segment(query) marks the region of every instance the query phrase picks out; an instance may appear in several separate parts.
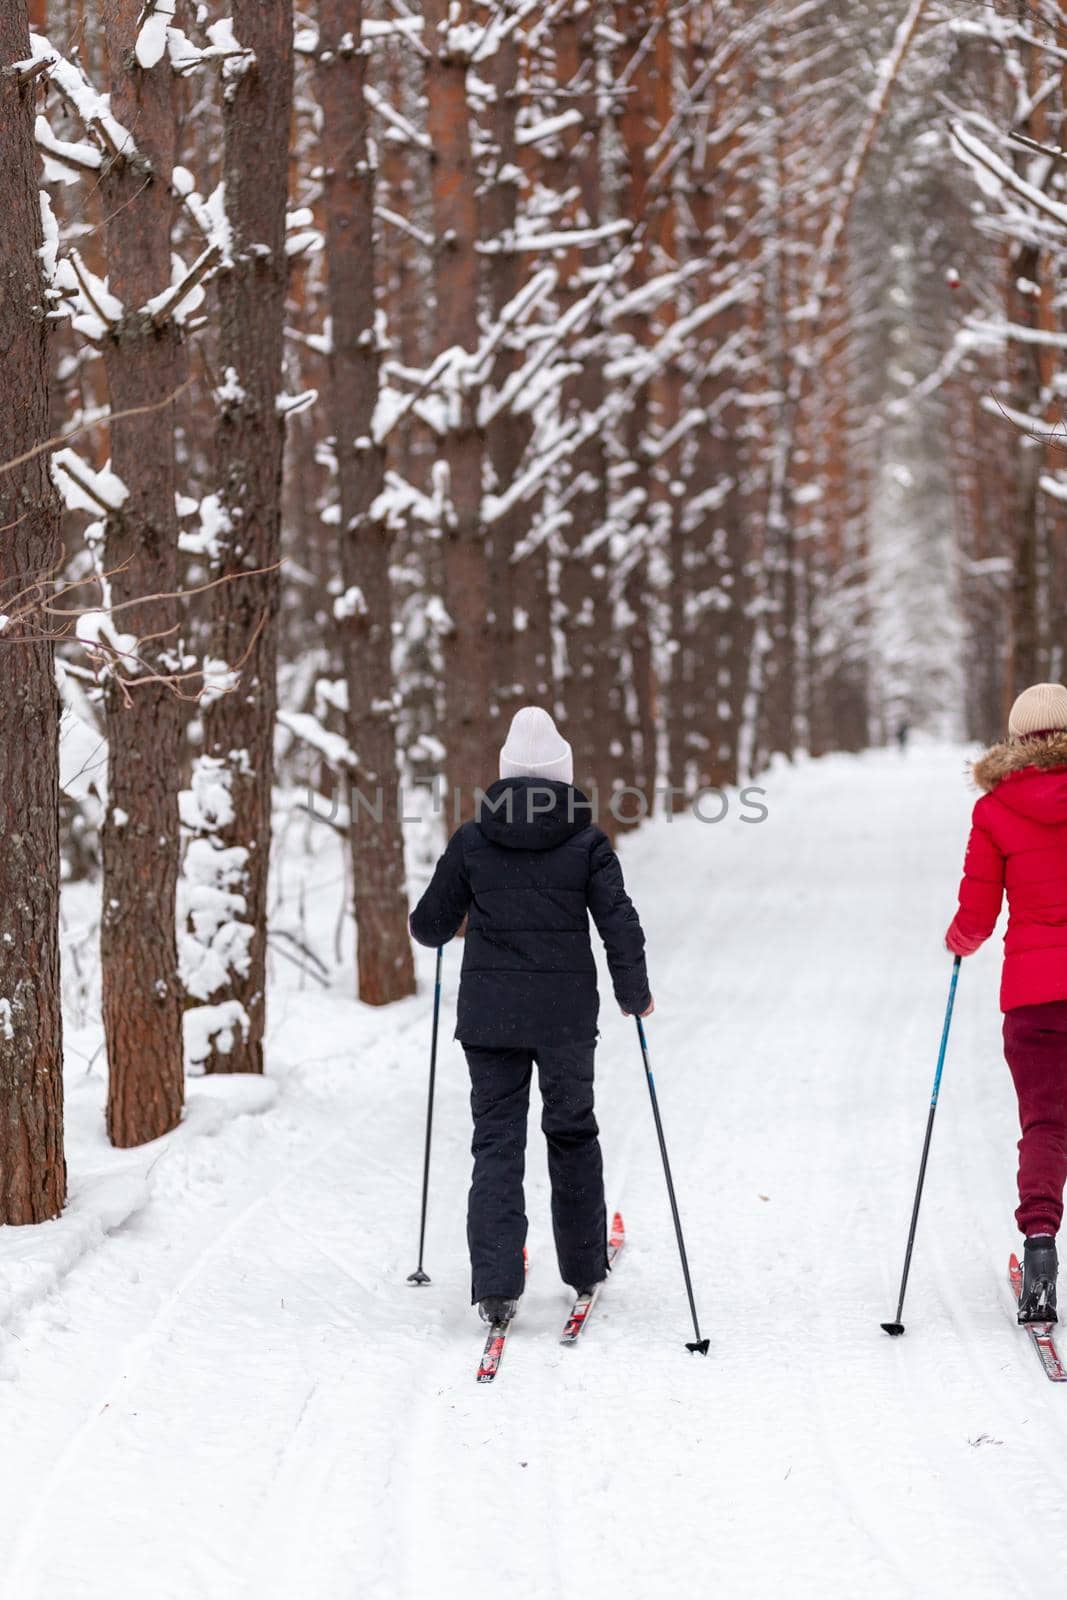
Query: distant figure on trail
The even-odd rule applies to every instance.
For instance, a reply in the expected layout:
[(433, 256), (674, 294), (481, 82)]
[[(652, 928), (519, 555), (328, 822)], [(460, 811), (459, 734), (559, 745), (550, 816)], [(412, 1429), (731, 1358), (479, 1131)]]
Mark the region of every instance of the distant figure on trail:
[(896, 731), (896, 740), (902, 754), (906, 754), (911, 731), (909, 722), (905, 719), (898, 724)]
[(1040, 683), (1025, 690), (1011, 707), (1008, 741), (994, 746), (974, 766), (975, 781), (985, 792), (975, 805), (956, 915), (945, 938), (950, 951), (963, 957), (973, 953), (994, 930), (1006, 888), (1009, 908), (1001, 991), (1005, 1055), (1017, 1090), (1022, 1137), (1019, 1146), (1017, 1223), (1025, 1238), (1023, 1289), (1019, 1309), (1019, 1322), (1056, 1321), (1057, 1235), (1061, 1223), (1067, 1168), (1067, 687)]
[(524, 1288), (524, 1248), (527, 1230), (523, 1187), (528, 1107), (533, 1065), (538, 1067), (552, 1194), (552, 1217), (560, 1274), (580, 1294), (588, 1294), (606, 1277), (608, 1243), (601, 1153), (594, 1110), (594, 1062), (598, 1009), (596, 972), (589, 931), (590, 914), (604, 943), (616, 998), (624, 1014), (649, 1015), (654, 1008), (646, 971), (642, 925), (625, 889), (619, 861), (606, 835), (593, 823), (590, 802), (573, 785), (573, 752), (546, 711), (529, 705), (516, 712), (499, 759), (499, 775), (479, 805), (479, 815), (455, 832), (411, 918), (411, 934), (421, 944), (437, 948), (453, 937), (468, 914), (455, 1035), (463, 1045), (470, 1072), (474, 1167), (468, 1207), (468, 1236), (472, 1268), (472, 1299), (487, 1323), (509, 1322)]

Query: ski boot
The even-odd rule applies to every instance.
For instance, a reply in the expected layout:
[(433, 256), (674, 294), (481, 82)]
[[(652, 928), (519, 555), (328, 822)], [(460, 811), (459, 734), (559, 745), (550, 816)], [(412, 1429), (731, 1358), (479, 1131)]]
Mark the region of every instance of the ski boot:
[(517, 1298), (498, 1296), (488, 1296), (478, 1303), (479, 1314), (482, 1321), (488, 1324), (509, 1324), (516, 1314), (518, 1302)]
[(1050, 1234), (1026, 1238), (1024, 1254), (1024, 1281), (1019, 1303), (1018, 1320), (1020, 1324), (1057, 1322), (1057, 1278), (1058, 1260), (1055, 1239)]

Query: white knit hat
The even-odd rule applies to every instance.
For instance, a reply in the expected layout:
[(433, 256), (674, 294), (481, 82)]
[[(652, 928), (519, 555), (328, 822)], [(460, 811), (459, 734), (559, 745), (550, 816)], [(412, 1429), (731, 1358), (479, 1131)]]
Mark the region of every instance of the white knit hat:
[(504, 745), (500, 753), (499, 772), (501, 778), (528, 776), (568, 784), (573, 783), (573, 756), (571, 746), (560, 734), (551, 715), (540, 707), (526, 706), (515, 713)]
[(1056, 730), (1067, 730), (1067, 688), (1060, 684), (1042, 683), (1029, 687), (1020, 694), (1012, 706), (1009, 718), (1009, 735), (1014, 738), (1023, 738), (1029, 735)]

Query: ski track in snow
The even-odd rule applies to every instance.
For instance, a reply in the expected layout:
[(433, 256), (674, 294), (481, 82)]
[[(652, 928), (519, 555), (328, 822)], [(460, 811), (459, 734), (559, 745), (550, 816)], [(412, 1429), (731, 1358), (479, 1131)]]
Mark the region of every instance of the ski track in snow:
[[(417, 1600), (491, 1592), (557, 1600), (577, 1585), (586, 1596), (658, 1600), (686, 1587), (717, 1596), (897, 1600), (946, 1594), (993, 1600), (1043, 1584), (1067, 1559), (1067, 1392), (1048, 1383), (1012, 1319), (1005, 1268), (1013, 1244), (1014, 1102), (999, 1042), (998, 939), (963, 969), (905, 1317), (907, 1337), (891, 1342), (878, 1323), (892, 1314), (951, 964), (940, 943), (954, 903), (970, 806), (961, 750), (922, 748), (777, 767), (766, 779), (766, 823), (659, 821), (623, 843), (624, 868), (647, 929), (657, 1010), (647, 1029), (710, 1358), (689, 1356), (687, 1310), (636, 1039), (604, 994), (598, 1095), (611, 1203), (626, 1216), (628, 1248), (578, 1347), (557, 1344), (569, 1303), (552, 1258), (544, 1155), (534, 1124), (527, 1167), (532, 1273), (495, 1385), (473, 1382), (483, 1334), (469, 1305), (463, 1210), (469, 1165), (465, 1067), (451, 1034), (460, 950), (448, 950), (427, 1261), (433, 1286), (413, 1290), (433, 956), (420, 951), (421, 995), (384, 1013), (354, 1003), (345, 970), (330, 993), (302, 991), (284, 964), (274, 976), (269, 1087), (194, 1083), (188, 1127), (144, 1153), (108, 1152), (98, 1128), (101, 1077), (71, 1072), (71, 1165), (77, 1202), (64, 1222), (0, 1240), (0, 1594), (7, 1600)], [(288, 852), (285, 875), (321, 885), (310, 909), (312, 937), (329, 947), (337, 889), (318, 860)], [(1017, 1538), (1021, 1517), (1041, 1517), (1041, 1541)], [(112, 1181), (118, 1187), (95, 1225), (91, 1207)], [(26, 1241), (44, 1240), (36, 1279)]]

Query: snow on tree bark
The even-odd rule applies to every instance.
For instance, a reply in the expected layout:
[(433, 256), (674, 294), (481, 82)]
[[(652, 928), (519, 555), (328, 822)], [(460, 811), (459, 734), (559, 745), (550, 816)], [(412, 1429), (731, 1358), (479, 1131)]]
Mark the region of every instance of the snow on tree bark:
[[(494, 660), (502, 722), (521, 704), (535, 701), (551, 705), (553, 672), (547, 549), (543, 540), (524, 552), (523, 545), (534, 529), (539, 495), (516, 501), (492, 524), (491, 537), (492, 606), (495, 623)], [(480, 209), (482, 241), (491, 249), (486, 270), (488, 315), (496, 325), (523, 286), (526, 256), (516, 248), (524, 180), (516, 137), (520, 53), (518, 32), (515, 28), (499, 44), (492, 59), (492, 98), (485, 122), (488, 148), (481, 154), (484, 183)], [(502, 495), (520, 476), (534, 432), (530, 417), (507, 404), (497, 408), (486, 429), (486, 452), (495, 492)], [(491, 376), (491, 391), (497, 396), (522, 363), (515, 335), (500, 339)], [(518, 0), (505, 0), (504, 18), (518, 14)]]
[[(623, 576), (621, 593), (631, 706), (619, 706), (620, 719), (628, 723), (622, 767), (624, 782), (650, 793), (657, 771), (655, 707), (657, 692), (653, 657), (648, 549), (652, 541), (648, 487), (649, 385), (639, 382), (630, 398), (621, 422), (619, 442), (620, 458), (615, 470), (616, 492), (640, 494), (618, 554)], [(668, 23), (668, 0), (623, 0), (615, 5), (617, 120), (620, 149), (617, 205), (620, 213), (640, 227), (642, 247), (634, 252), (626, 286), (631, 293), (640, 289), (651, 272), (651, 240), (659, 199), (650, 186), (649, 148), (662, 126), (658, 121), (663, 103), (658, 85), (663, 60), (657, 49), (658, 38)], [(651, 342), (649, 320), (639, 312), (620, 319), (623, 331), (637, 348)]]
[(111, 409), (111, 467), (127, 490), (125, 501), (107, 516), (104, 560), (111, 605), (124, 605), (121, 625), (133, 648), (114, 656), (104, 678), (108, 742), (108, 810), (102, 831), (103, 897), (101, 940), (103, 1013), (109, 1066), (108, 1129), (113, 1143), (122, 1147), (145, 1143), (177, 1125), (183, 1104), (182, 1001), (177, 965), (176, 896), (179, 856), (180, 703), (172, 685), (179, 631), (173, 406), (167, 404), (186, 376), (182, 331), (173, 317), (154, 313), (147, 304), (172, 284), (171, 237), (176, 202), (170, 183), (176, 148), (175, 80), (168, 60), (146, 72), (132, 56), (142, 11), (140, 0), (104, 0), (103, 18), (110, 69), (111, 109), (124, 127), (136, 128), (136, 152), (114, 151), (101, 171), (110, 290), (125, 308), (103, 337)]
[(461, 375), (464, 355), (473, 355), (479, 344), (478, 175), (472, 146), (467, 84), (471, 32), (477, 33), (477, 9), (470, 0), (424, 0), (425, 42), (431, 53), (427, 66), (428, 122), (434, 226), (434, 285), (438, 350), (453, 352), (456, 365), (446, 387), (439, 456), (447, 471), (443, 534), (445, 595), (441, 596), (451, 622), (444, 636), (446, 779), (449, 817), (466, 813), (473, 788), (493, 775), (498, 738), (493, 714), (496, 678), (491, 659), (492, 614), (484, 529), (481, 523), (485, 442), (476, 412), (477, 398)]
[[(608, 395), (605, 367), (607, 334), (596, 313), (583, 341), (583, 357), (563, 387), (563, 414), (582, 430), (582, 439), (574, 453), (566, 489), (567, 525), (560, 574), (561, 623), (566, 653), (562, 694), (579, 785), (589, 785), (599, 798), (601, 824), (613, 832), (613, 820), (606, 808), (614, 787), (618, 763), (612, 751), (614, 719), (612, 674), (604, 670), (613, 642), (607, 448), (603, 417)], [(554, 35), (556, 78), (563, 108), (576, 108), (581, 120), (561, 134), (557, 187), (563, 192), (572, 187), (575, 196), (565, 215), (572, 228), (597, 230), (603, 219), (601, 146), (604, 118), (597, 83), (597, 26), (604, 6), (597, 0), (580, 0), (561, 17)], [(573, 245), (564, 255), (560, 267), (560, 302), (563, 315), (572, 310), (585, 292), (582, 276), (587, 270), (603, 270), (606, 246), (587, 252)]]
[(194, 900), (201, 889), (223, 895), (227, 910), (210, 935), (225, 974), (223, 984), (195, 997), (222, 1010), (203, 1066), (207, 1072), (262, 1072), (266, 989), (267, 890), (270, 854), (281, 542), (281, 507), (285, 420), (280, 407), (287, 286), (286, 221), (293, 72), (293, 0), (233, 0), (233, 28), (239, 43), (253, 54), (247, 66), (226, 77), (223, 109), (225, 194), (230, 256), (219, 282), (218, 464), (223, 517), (213, 575), (229, 579), (213, 591), (210, 656), (218, 671), (232, 673), (231, 692), (206, 696), (202, 709), (203, 753), (193, 785), (196, 829), (203, 844), (192, 861)]
[(396, 712), (398, 700), (392, 667), (393, 617), (390, 566), (392, 531), (384, 502), (386, 451), (374, 427), (379, 388), (375, 283), (375, 179), (368, 143), (361, 0), (319, 0), (320, 37), (317, 80), (321, 109), (329, 307), (332, 321), (328, 408), (334, 439), (340, 507), (340, 563), (344, 593), (334, 606), (344, 657), (347, 694), (346, 733), (359, 765), (351, 783), (349, 836), (357, 929), (358, 993), (367, 1004), (385, 1004), (414, 992), (413, 958), (408, 931), (403, 838), (397, 796)]
[[(1042, 577), (1047, 564), (1039, 482), (1047, 459), (1043, 442), (1019, 430), (1016, 442), (1018, 457), (1015, 484), (1013, 575), (1011, 590), (1011, 620), (1010, 697), (1043, 676)], [(1013, 328), (1052, 331), (1051, 302), (1054, 290), (1049, 255), (1036, 238), (1023, 238), (1012, 249), (1006, 314)], [(1050, 350), (1023, 338), (1010, 343), (1011, 406), (1018, 414), (1047, 422), (1046, 407), (1051, 375)], [(1041, 143), (1049, 143), (1049, 129), (1042, 102), (1044, 72), (1040, 49), (1023, 39), (1019, 46), (1019, 71), (1025, 85), (1029, 112), (1016, 130)], [(1012, 158), (1017, 172), (1025, 178), (1032, 158), (1024, 151), (1017, 150)]]
[[(689, 492), (680, 520), (686, 619), (681, 639), (683, 704), (680, 731), (697, 789), (738, 781), (738, 739), (749, 632), (747, 624), (748, 566), (758, 541), (758, 520), (746, 514), (744, 484), (758, 479), (746, 466), (758, 428), (744, 422), (745, 367), (756, 367), (756, 383), (763, 380), (762, 368), (748, 357), (756, 343), (750, 301), (738, 294), (705, 326), (697, 352), (693, 399), (704, 422), (687, 479)], [(706, 293), (713, 297), (743, 287), (757, 276), (754, 254), (763, 247), (759, 230), (739, 231), (733, 221), (757, 195), (751, 169), (758, 154), (749, 120), (741, 114), (745, 90), (741, 65), (735, 60), (708, 85), (703, 81), (716, 47), (716, 22), (704, 9), (689, 21), (686, 83), (689, 142), (687, 195), (695, 250), (709, 264)], [(744, 13), (730, 20), (734, 30), (744, 24)]]

